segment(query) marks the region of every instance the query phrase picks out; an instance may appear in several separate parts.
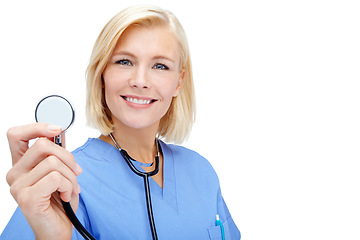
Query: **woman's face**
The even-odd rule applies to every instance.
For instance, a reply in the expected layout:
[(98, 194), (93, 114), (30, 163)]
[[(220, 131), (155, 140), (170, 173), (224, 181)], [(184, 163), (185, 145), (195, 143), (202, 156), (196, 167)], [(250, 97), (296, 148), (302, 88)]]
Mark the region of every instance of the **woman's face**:
[(121, 36), (103, 73), (106, 102), (111, 112), (114, 125), (123, 124), (131, 128), (139, 129), (153, 126), (157, 127), (160, 120), (165, 114), (169, 108), (173, 97), (179, 94), (185, 73), (184, 69), (180, 69), (180, 51), (175, 37), (167, 26), (157, 26), (153, 27), (129, 27)]

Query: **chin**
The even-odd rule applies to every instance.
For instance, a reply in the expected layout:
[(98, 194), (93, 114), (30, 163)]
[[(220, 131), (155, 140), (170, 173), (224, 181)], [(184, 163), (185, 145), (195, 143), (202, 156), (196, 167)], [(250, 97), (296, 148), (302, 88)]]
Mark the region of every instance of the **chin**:
[(139, 130), (140, 129), (145, 129), (151, 127), (158, 127), (160, 120), (156, 121), (155, 122), (152, 118), (152, 121), (148, 120), (142, 118), (138, 118), (134, 119), (126, 119), (122, 120), (120, 119), (121, 124), (120, 125), (129, 127), (130, 128)]

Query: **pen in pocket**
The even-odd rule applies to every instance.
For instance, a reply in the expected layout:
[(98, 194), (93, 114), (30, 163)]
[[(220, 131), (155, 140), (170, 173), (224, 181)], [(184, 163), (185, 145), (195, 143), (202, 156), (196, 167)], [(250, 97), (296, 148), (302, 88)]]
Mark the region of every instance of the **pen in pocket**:
[(224, 227), (221, 221), (220, 220), (218, 213), (216, 216), (216, 226), (220, 226), (221, 230), (221, 232), (222, 240), (225, 240)]

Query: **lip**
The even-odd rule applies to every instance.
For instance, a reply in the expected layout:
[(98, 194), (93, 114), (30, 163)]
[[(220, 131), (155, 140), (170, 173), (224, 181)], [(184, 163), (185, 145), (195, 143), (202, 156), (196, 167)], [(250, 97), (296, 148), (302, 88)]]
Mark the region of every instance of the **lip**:
[(154, 103), (158, 101), (158, 99), (151, 98), (149, 97), (145, 97), (133, 95), (121, 95), (121, 97), (125, 102), (128, 106), (137, 109), (145, 109), (151, 107), (153, 104)]

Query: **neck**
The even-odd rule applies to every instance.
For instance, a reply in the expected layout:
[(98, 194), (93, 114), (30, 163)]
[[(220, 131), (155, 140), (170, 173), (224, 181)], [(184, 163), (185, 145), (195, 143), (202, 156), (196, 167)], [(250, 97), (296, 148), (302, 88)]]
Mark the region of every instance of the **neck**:
[[(130, 156), (140, 162), (147, 163), (153, 163), (154, 159), (157, 154), (156, 140), (156, 136), (158, 127), (158, 123), (152, 126), (146, 128), (138, 129), (130, 128), (120, 123), (115, 125), (113, 133), (112, 133), (116, 141), (119, 146), (127, 151)], [(112, 145), (115, 146), (115, 145), (109, 136), (101, 135), (100, 139), (107, 142)]]

